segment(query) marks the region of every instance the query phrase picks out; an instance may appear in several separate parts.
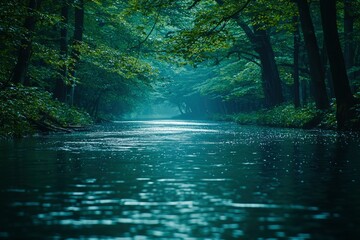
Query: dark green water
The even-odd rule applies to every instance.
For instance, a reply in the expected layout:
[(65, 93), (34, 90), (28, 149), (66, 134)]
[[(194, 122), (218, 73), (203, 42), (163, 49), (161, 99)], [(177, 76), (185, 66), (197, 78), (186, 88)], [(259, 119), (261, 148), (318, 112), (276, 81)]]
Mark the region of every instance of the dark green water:
[(239, 126), (234, 124), (186, 121), (140, 121), (136, 122), (120, 122), (98, 127), (94, 132), (44, 136), (24, 139), (19, 141), (0, 141), (1, 160), (0, 165), (0, 238), (69, 239), (266, 239), (360, 239), (360, 141), (358, 136), (346, 136), (327, 131), (310, 131)]

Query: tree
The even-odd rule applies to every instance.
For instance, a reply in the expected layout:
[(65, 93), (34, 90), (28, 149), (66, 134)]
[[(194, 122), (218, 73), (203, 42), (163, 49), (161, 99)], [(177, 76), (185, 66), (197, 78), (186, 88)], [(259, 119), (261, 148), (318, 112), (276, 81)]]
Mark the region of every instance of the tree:
[(65, 102), (66, 98), (66, 85), (65, 83), (68, 76), (67, 58), (68, 56), (68, 32), (69, 8), (69, 4), (68, 0), (62, 0), (61, 13), (61, 17), (60, 38), (60, 52), (62, 63), (62, 65), (60, 71), (60, 75), (56, 80), (54, 92), (54, 97), (63, 102)]
[(300, 106), (300, 90), (299, 71), (299, 62), (300, 42), (300, 33), (298, 23), (298, 17), (294, 17), (294, 25), (295, 29), (294, 34), (294, 43), (293, 62), (294, 66), (293, 70), (294, 86), (294, 104), (295, 108), (301, 107)]
[[(121, 114), (133, 107), (139, 96), (140, 88), (144, 91), (149, 91), (149, 85), (156, 73), (155, 69), (151, 67), (150, 60), (140, 58), (137, 49), (133, 50), (128, 47), (140, 39), (144, 39), (143, 33), (138, 28), (141, 21), (148, 24), (148, 20), (141, 17), (135, 16), (131, 13), (124, 14), (128, 2), (96, 1), (77, 1), (65, 0), (55, 3), (53, 1), (43, 0), (41, 7), (33, 10), (23, 4), (33, 1), (18, 1), (12, 0), (1, 5), (0, 24), (1, 38), (0, 47), (2, 66), (0, 84), (1, 90), (13, 85), (7, 81), (12, 80), (10, 72), (14, 67), (25, 66), (18, 61), (14, 51), (30, 44), (24, 45), (24, 40), (31, 40), (31, 58), (27, 62), (25, 77), (32, 80), (30, 87), (36, 87), (44, 91), (52, 91), (57, 99), (65, 102), (66, 90), (71, 98), (66, 101), (86, 109), (94, 115), (100, 115), (107, 111), (113, 111), (112, 107), (121, 106), (122, 110), (116, 113)], [(32, 32), (27, 28), (30, 17), (35, 17), (37, 25), (32, 27)], [(151, 40), (147, 39), (142, 45), (143, 49), (152, 48)], [(72, 94), (69, 85), (77, 83), (76, 95)], [(96, 17), (84, 18), (85, 11), (90, 16), (96, 15)], [(70, 29), (74, 30), (73, 37), (69, 36)], [(88, 35), (84, 35), (84, 26), (86, 26)], [(17, 70), (13, 71), (18, 74)]]
[[(355, 19), (354, 14), (354, 9), (353, 4), (354, 4), (352, 0), (344, 0), (344, 53), (345, 63), (348, 71), (350, 72), (351, 68), (353, 67), (355, 63), (354, 44), (354, 23)], [(354, 80), (355, 76), (354, 72), (353, 72), (349, 74), (349, 79), (350, 81)]]
[(236, 21), (239, 25), (244, 31), (252, 44), (253, 44), (254, 50), (259, 56), (262, 74), (263, 85), (265, 97), (265, 105), (268, 107), (272, 107), (281, 103), (284, 101), (282, 91), (280, 78), (276, 62), (274, 53), (268, 32), (265, 30), (260, 28), (260, 26), (254, 26), (252, 30), (245, 22), (244, 22), (238, 17)]
[(18, 55), (17, 62), (13, 70), (11, 78), (11, 82), (16, 83), (22, 83), (29, 86), (29, 80), (25, 80), (30, 62), (30, 58), (32, 53), (32, 43), (33, 33), (35, 29), (37, 19), (36, 12), (39, 8), (42, 0), (30, 0), (28, 7), (27, 17), (25, 18), (24, 27), (27, 33), (22, 40), (18, 51)]
[(337, 21), (336, 0), (320, 0), (320, 6), (323, 30), (326, 47), (330, 65), (336, 100), (337, 106), (336, 118), (337, 120), (338, 129), (342, 130), (352, 128), (351, 120), (354, 116), (354, 111), (352, 108), (354, 105), (354, 98), (351, 91), (347, 75), (346, 68), (339, 38), (337, 27)]
[(322, 110), (330, 108), (329, 102), (326, 90), (325, 80), (325, 76), (322, 63), (318, 45), (316, 39), (315, 32), (310, 13), (309, 5), (307, 0), (296, 0), (299, 12), (301, 25), (307, 52), (308, 56), (310, 72), (311, 79), (312, 85), (314, 89), (314, 94), (313, 94), (317, 108)]
[[(262, 74), (263, 85), (265, 97), (265, 106), (270, 107), (280, 104), (284, 101), (279, 73), (275, 58), (274, 52), (272, 46), (269, 35), (267, 30), (263, 29), (259, 24), (253, 24), (252, 30), (241, 18), (240, 13), (249, 5), (250, 1), (248, 0), (240, 6), (237, 10), (227, 16), (223, 17), (224, 20), (231, 18), (235, 19), (238, 24), (243, 30), (246, 34), (253, 46), (254, 50), (259, 56), (261, 66)], [(222, 0), (215, 0), (220, 5), (222, 6), (226, 3)]]
[(76, 82), (75, 78), (76, 70), (77, 65), (80, 59), (80, 55), (81, 53), (80, 49), (82, 45), (84, 28), (84, 16), (85, 12), (84, 7), (84, 0), (77, 0), (75, 3), (75, 13), (74, 32), (72, 45), (71, 54), (70, 52), (71, 63), (69, 67), (69, 76), (71, 85), (69, 91), (68, 89), (69, 95), (69, 101), (70, 105), (74, 105), (74, 98)]

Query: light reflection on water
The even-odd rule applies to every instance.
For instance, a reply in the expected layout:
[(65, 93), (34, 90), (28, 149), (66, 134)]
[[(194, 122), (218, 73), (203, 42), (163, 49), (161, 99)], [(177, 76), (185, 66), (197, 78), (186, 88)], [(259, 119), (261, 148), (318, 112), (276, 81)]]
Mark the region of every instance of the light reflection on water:
[(237, 126), (224, 122), (166, 121), (121, 121), (98, 127), (95, 132), (48, 136), (1, 143), (0, 181), (1, 193), (0, 206), (3, 211), (0, 221), (0, 237), (58, 238), (143, 239), (149, 238), (180, 239), (342, 239), (347, 236), (353, 239), (360, 237), (358, 226), (360, 222), (360, 173), (360, 145), (358, 136), (347, 136), (328, 131), (310, 131)]

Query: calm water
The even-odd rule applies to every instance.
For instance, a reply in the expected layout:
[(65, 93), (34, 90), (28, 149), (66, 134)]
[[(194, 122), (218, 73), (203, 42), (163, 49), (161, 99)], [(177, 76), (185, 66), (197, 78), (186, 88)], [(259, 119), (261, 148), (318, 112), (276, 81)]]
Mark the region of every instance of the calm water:
[(135, 121), (131, 122), (119, 122), (99, 127), (92, 132), (53, 135), (23, 139), (19, 141), (0, 141), (1, 158), (0, 165), (0, 238), (71, 239), (275, 239), (360, 239), (360, 140), (358, 136), (346, 136), (327, 131), (309, 131), (240, 126), (228, 123), (184, 121)]

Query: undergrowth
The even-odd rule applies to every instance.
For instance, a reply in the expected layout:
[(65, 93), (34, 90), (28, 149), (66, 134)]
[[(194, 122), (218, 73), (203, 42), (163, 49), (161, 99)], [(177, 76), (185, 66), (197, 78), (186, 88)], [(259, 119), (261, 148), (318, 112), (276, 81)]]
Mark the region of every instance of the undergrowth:
[(14, 85), (0, 91), (0, 137), (18, 137), (31, 134), (45, 129), (40, 129), (39, 126), (47, 126), (55, 128), (66, 128), (75, 125), (89, 125), (92, 121), (88, 114), (75, 108), (60, 102), (53, 99), (50, 93), (35, 88), (25, 87), (20, 85), (14, 86)]
[(313, 128), (317, 127), (327, 129), (336, 129), (336, 125), (335, 108), (334, 103), (329, 111), (321, 111), (317, 109), (314, 104), (309, 104), (304, 107), (300, 108), (296, 108), (291, 104), (284, 104), (271, 109), (266, 109), (248, 113), (241, 113), (223, 116), (216, 116), (214, 120), (233, 121), (240, 124), (251, 125), (262, 125), (278, 127), (297, 128)]

